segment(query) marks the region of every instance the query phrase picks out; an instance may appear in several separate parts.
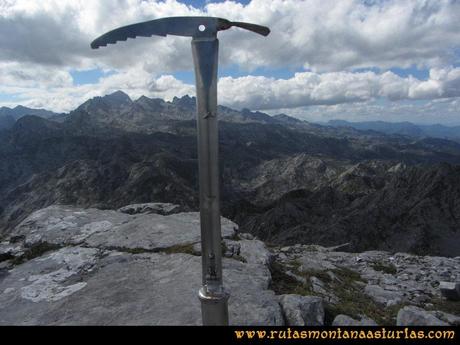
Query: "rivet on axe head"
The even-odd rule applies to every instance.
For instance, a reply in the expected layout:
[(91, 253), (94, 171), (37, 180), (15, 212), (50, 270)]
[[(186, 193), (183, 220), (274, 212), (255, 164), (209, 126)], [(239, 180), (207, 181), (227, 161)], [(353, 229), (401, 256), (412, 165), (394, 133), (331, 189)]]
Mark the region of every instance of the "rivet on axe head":
[(213, 17), (169, 17), (133, 24), (115, 29), (95, 39), (90, 46), (94, 49), (121, 41), (125, 41), (129, 38), (172, 35), (192, 37), (192, 53), (194, 62), (197, 102), (197, 127), (200, 195), (200, 211), (202, 266), (202, 280), (203, 286), (198, 293), (202, 307), (202, 319), (204, 325), (228, 325), (228, 308), (227, 304), (229, 293), (224, 289), (222, 279), (222, 258), (219, 189), (218, 152), (217, 100), (218, 41), (217, 36), (218, 31), (226, 30), (234, 26), (266, 36), (271, 32), (268, 27), (242, 22), (232, 22), (225, 19)]

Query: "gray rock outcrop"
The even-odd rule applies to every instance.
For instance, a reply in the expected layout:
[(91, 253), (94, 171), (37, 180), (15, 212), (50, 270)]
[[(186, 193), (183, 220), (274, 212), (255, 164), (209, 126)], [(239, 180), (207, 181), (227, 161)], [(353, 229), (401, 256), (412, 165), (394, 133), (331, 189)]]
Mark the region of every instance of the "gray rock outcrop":
[(398, 312), (397, 319), (397, 326), (409, 326), (407, 325), (416, 326), (448, 326), (448, 323), (441, 320), (435, 316), (431, 313), (425, 310), (418, 307), (412, 306), (408, 306), (403, 308)]
[(373, 320), (365, 316), (361, 317), (361, 319), (357, 320), (349, 316), (342, 314), (338, 314), (334, 319), (332, 325), (335, 326), (377, 326), (377, 323)]
[[(109, 249), (122, 248), (135, 251), (140, 250), (157, 251), (175, 246), (182, 246), (200, 242), (200, 232), (199, 213), (195, 212), (180, 213), (166, 216), (154, 213), (129, 215), (125, 213), (110, 210), (88, 209), (82, 209), (70, 206), (54, 205), (35, 212), (28, 217), (13, 230), (9, 237), (23, 237), (25, 245), (30, 246), (42, 242), (60, 245), (83, 245), (93, 247)], [(222, 217), (222, 237), (227, 238), (233, 236), (237, 228), (236, 224)]]
[[(43, 325), (201, 325), (200, 304), (196, 294), (201, 285), (201, 258), (190, 251), (191, 245), (199, 240), (199, 213), (182, 213), (166, 216), (154, 214), (129, 215), (121, 212), (60, 206), (53, 206), (34, 213), (14, 230), (11, 238), (15, 239), (16, 244), (2, 242), (2, 249), (13, 257), (8, 268), (0, 272), (0, 324)], [(242, 240), (240, 254), (244, 260), (224, 258), (224, 283), (230, 291), (229, 310), (231, 323), (241, 325), (283, 325), (282, 312), (274, 292), (269, 289), (271, 277), (267, 262), (268, 251), (260, 241)], [(237, 225), (222, 218), (224, 237), (233, 236)], [(45, 248), (43, 253), (37, 252), (37, 248)], [(35, 257), (31, 258), (32, 250)]]
[(460, 282), (448, 282), (442, 281), (444, 282), (440, 282), (440, 289), (442, 294), (446, 299), (455, 301), (459, 301), (460, 299)]
[[(288, 295), (292, 293), (317, 296), (322, 298), (327, 308), (335, 312), (333, 325), (371, 325), (375, 323), (382, 325), (394, 325), (397, 321), (406, 325), (416, 324), (437, 325), (457, 325), (459, 317), (458, 302), (446, 299), (442, 289), (449, 287), (453, 289), (456, 283), (447, 284), (441, 282), (447, 279), (455, 283), (460, 278), (460, 257), (451, 258), (409, 255), (405, 253), (392, 253), (381, 251), (370, 251), (359, 253), (339, 252), (336, 247), (328, 248), (316, 245), (295, 245), (273, 249), (272, 266), (276, 268), (272, 286), (276, 293)], [(353, 315), (361, 315), (359, 318)]]
[(287, 325), (292, 326), (320, 326), (324, 325), (324, 308), (322, 298), (314, 296), (301, 296), (293, 294), (281, 295), (279, 300), (284, 313)]
[(133, 204), (122, 207), (117, 210), (120, 212), (130, 214), (132, 215), (135, 214), (153, 213), (163, 215), (168, 215), (181, 212), (182, 208), (181, 206), (169, 203), (143, 203), (141, 204)]

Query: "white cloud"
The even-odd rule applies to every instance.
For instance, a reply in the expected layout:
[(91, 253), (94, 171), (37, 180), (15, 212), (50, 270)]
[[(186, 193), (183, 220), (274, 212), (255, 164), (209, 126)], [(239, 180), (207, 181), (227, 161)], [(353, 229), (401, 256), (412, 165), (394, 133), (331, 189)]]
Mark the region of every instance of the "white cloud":
[(100, 34), (119, 26), (160, 17), (183, 15), (212, 15), (268, 25), (273, 31), (267, 39), (235, 29), (220, 33), (223, 48), (221, 59), (223, 63), (237, 63), (241, 68), (274, 67), (306, 68), (316, 71), (336, 71), (345, 69), (365, 67), (377, 67), (381, 68), (418, 66), (435, 67), (452, 64), (455, 59), (454, 49), (460, 46), (460, 2), (447, 0), (380, 1), (369, 7), (358, 0), (253, 0), (246, 6), (231, 1), (207, 4), (205, 12), (172, 0), (162, 2), (151, 0), (103, 0), (95, 1), (73, 0), (27, 0), (7, 1), (3, 0), (0, 5), (0, 32), (7, 33), (0, 36), (0, 59), (50, 64), (75, 68), (80, 66), (122, 68), (147, 62), (150, 72), (162, 73), (191, 67), (188, 39), (174, 37), (131, 40), (96, 52), (89, 49), (89, 42)]
[[(254, 68), (281, 68), (299, 72), (289, 79), (277, 79), (263, 76), (227, 77), (220, 80), (220, 103), (237, 108), (274, 109), (299, 107), (299, 111), (305, 113), (305, 105), (315, 109), (359, 109), (373, 100), (383, 98), (393, 101), (460, 97), (460, 68), (456, 67), (460, 61), (460, 1), (443, 0), (373, 1), (371, 6), (360, 0), (253, 0), (247, 5), (229, 1), (208, 4), (203, 11), (172, 0), (100, 0), (96, 1), (76, 0), (0, 0), (0, 94), (13, 94), (25, 105), (43, 107), (58, 111), (69, 111), (88, 98), (121, 89), (135, 98), (141, 95), (170, 99), (174, 96), (194, 93), (194, 88), (170, 76), (174, 71), (192, 70), (189, 39), (178, 37), (139, 38), (94, 51), (89, 48), (90, 41), (99, 35), (118, 26), (161, 17), (183, 15), (211, 15), (268, 25), (273, 32), (266, 38), (234, 29), (219, 33), (221, 46), (220, 65), (235, 64), (250, 74)], [(70, 70), (94, 68), (113, 70), (115, 74), (102, 78), (95, 84), (74, 86)], [(393, 67), (407, 68), (415, 66), (431, 70), (428, 80), (399, 76), (386, 70)], [(373, 72), (358, 72), (359, 68), (372, 68)], [(395, 110), (397, 102), (390, 103)]]
[(447, 97), (460, 97), (460, 68), (447, 68), (443, 69), (430, 69), (430, 79), (423, 81), (410, 76), (405, 79), (389, 71), (379, 75), (373, 72), (338, 72), (320, 73), (306, 72), (296, 73), (291, 79), (277, 79), (258, 76), (248, 76), (237, 78), (225, 77), (220, 80), (220, 99), (222, 103), (238, 108), (247, 107), (255, 109), (270, 109), (291, 108), (315, 105), (332, 105), (336, 104), (366, 101), (383, 97), (390, 100), (411, 99), (431, 99)]
[(208, 10), (212, 15), (230, 16), (239, 20), (246, 20), (268, 24), (272, 30), (268, 43), (254, 37), (236, 38), (237, 32), (228, 32), (228, 38), (232, 44), (231, 59), (243, 65), (254, 67), (266, 64), (280, 66), (301, 66), (317, 71), (335, 71), (349, 68), (368, 67), (390, 68), (395, 66), (406, 67), (414, 65), (433, 67), (451, 62), (452, 58), (453, 48), (459, 45), (460, 31), (460, 2), (444, 0), (426, 1), (403, 1), (395, 0), (375, 2), (373, 6), (368, 6), (357, 0), (319, 0), (315, 1), (277, 0), (268, 1), (257, 0), (244, 7), (230, 2), (209, 5)]
[(416, 101), (402, 101), (394, 102), (378, 100), (373, 100), (359, 103), (343, 104), (339, 104), (331, 106), (317, 106), (301, 107), (293, 109), (278, 109), (274, 111), (268, 111), (272, 114), (285, 113), (308, 121), (317, 122), (325, 122), (335, 119), (344, 119), (350, 121), (375, 121), (380, 120), (384, 121), (397, 122), (407, 121), (422, 124), (426, 124), (441, 123), (447, 125), (460, 125), (460, 104), (457, 99), (440, 99), (433, 101), (428, 101), (424, 100)]
[[(370, 101), (383, 98), (390, 101), (432, 99), (454, 97), (460, 97), (460, 68), (430, 69), (430, 76), (428, 80), (420, 80), (411, 76), (404, 78), (390, 72), (378, 74), (374, 72), (332, 72), (326, 73), (300, 72), (288, 79), (278, 79), (260, 76), (224, 77), (219, 80), (219, 103), (238, 109), (247, 108), (263, 110), (284, 109), (309, 106), (345, 104)], [(174, 96), (195, 95), (194, 85), (184, 83), (170, 75), (155, 76), (148, 71), (137, 66), (101, 78), (97, 83), (74, 86), (71, 77), (68, 73), (52, 67), (36, 70), (29, 66), (18, 70), (18, 63), (0, 64), (0, 93), (15, 94), (26, 100), (25, 104), (44, 107), (58, 111), (69, 111), (91, 97), (107, 94), (120, 89), (126, 92), (134, 99), (143, 95), (171, 100)], [(30, 75), (34, 75), (34, 82), (29, 84)]]
[[(74, 109), (88, 99), (97, 96), (102, 96), (122, 89), (134, 99), (136, 99), (143, 95), (171, 100), (175, 96), (194, 95), (194, 85), (185, 84), (169, 75), (164, 75), (157, 77), (142, 69), (136, 67), (101, 78), (94, 84), (73, 85), (71, 74), (52, 67), (36, 70), (29, 66), (19, 69), (16, 63), (0, 64), (0, 93), (15, 95), (18, 102), (26, 106), (38, 108), (44, 108), (59, 112), (66, 112)], [(35, 82), (31, 83), (28, 79), (33, 74)], [(11, 102), (4, 102), (4, 106), (12, 106)]]

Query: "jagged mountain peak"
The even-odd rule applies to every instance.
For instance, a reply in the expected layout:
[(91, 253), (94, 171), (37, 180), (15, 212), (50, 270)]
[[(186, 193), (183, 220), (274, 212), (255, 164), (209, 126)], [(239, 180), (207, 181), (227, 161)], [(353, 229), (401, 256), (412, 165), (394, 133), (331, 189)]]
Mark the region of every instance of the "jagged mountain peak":
[(272, 123), (274, 122), (273, 118), (269, 115), (258, 111), (251, 111), (250, 109), (244, 108), (241, 111), (242, 115), (246, 118), (254, 120), (268, 123)]
[(32, 108), (27, 108), (27, 107), (20, 105), (18, 105), (14, 107), (13, 110), (22, 111), (32, 110), (30, 109)]
[(299, 124), (303, 122), (302, 120), (295, 118), (286, 114), (282, 113), (283, 114), (278, 114), (273, 116), (273, 118), (282, 122), (290, 124)]
[(165, 102), (166, 103), (163, 99), (159, 98), (150, 98), (144, 95), (134, 101), (134, 104), (138, 105), (144, 108), (156, 108), (164, 106)]
[(127, 94), (122, 91), (118, 90), (119, 91), (116, 91), (103, 97), (105, 100), (116, 101), (122, 103), (130, 103), (132, 102), (131, 98)]
[(184, 95), (183, 97), (174, 97), (171, 103), (180, 107), (188, 108), (192, 108), (195, 107), (196, 103), (196, 98), (188, 95)]
[(78, 107), (77, 110), (85, 110), (89, 112), (106, 111), (112, 110), (119, 109), (124, 106), (131, 106), (132, 102), (131, 98), (125, 93), (122, 91), (117, 91), (107, 95), (94, 97), (88, 100)]

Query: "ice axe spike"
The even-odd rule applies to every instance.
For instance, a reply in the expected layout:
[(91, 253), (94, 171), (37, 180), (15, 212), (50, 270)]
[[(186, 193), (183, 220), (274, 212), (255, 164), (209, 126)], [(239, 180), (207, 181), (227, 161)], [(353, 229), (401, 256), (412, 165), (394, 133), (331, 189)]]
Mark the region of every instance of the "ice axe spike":
[(171, 17), (152, 20), (122, 27), (110, 31), (94, 40), (90, 47), (94, 49), (121, 41), (125, 41), (129, 38), (172, 35), (192, 37), (192, 52), (194, 64), (197, 101), (197, 124), (200, 206), (201, 245), (202, 259), (202, 286), (198, 294), (201, 303), (203, 325), (228, 325), (228, 303), (229, 294), (223, 286), (222, 273), (222, 252), (221, 239), (218, 147), (217, 92), (218, 47), (217, 32), (228, 29), (235, 26), (244, 29), (266, 36), (270, 33), (269, 28), (255, 24), (240, 22), (232, 22), (225, 19), (213, 17)]

